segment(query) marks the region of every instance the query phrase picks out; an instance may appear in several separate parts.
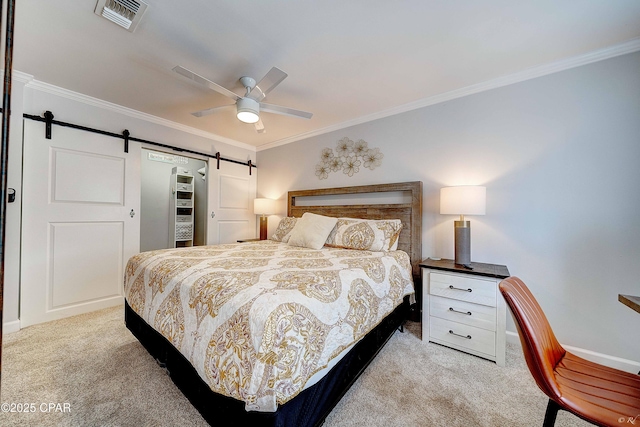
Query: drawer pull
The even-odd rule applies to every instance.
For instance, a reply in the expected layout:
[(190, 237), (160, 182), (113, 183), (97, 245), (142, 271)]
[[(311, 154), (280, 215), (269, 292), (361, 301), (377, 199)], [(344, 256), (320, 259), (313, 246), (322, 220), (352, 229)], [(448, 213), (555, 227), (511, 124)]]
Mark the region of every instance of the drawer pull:
[(472, 292), (472, 289), (468, 288), (469, 289), (459, 288), (455, 287), (451, 285), (449, 285), (449, 289), (456, 290), (458, 290), (468, 292)]
[(455, 333), (451, 330), (449, 330), (449, 334), (451, 334), (460, 337), (468, 339), (472, 339), (471, 335), (463, 335)]
[(472, 314), (472, 312), (468, 311), (467, 312), (456, 310), (450, 306), (449, 311), (453, 312), (467, 315), (471, 316)]

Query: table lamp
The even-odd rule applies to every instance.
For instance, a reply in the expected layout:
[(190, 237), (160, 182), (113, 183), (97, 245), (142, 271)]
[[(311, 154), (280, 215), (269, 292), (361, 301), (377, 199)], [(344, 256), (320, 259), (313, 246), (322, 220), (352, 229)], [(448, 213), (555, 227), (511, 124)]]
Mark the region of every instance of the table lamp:
[(451, 214), (460, 215), (460, 221), (454, 221), (455, 247), (455, 263), (470, 268), (470, 221), (465, 221), (464, 215), (485, 215), (486, 207), (486, 187), (482, 186), (457, 186), (453, 187), (445, 187), (440, 189), (440, 214)]
[(272, 199), (264, 198), (255, 198), (254, 201), (254, 214), (261, 215), (260, 220), (260, 240), (267, 240), (267, 215), (271, 215), (276, 213), (276, 201)]

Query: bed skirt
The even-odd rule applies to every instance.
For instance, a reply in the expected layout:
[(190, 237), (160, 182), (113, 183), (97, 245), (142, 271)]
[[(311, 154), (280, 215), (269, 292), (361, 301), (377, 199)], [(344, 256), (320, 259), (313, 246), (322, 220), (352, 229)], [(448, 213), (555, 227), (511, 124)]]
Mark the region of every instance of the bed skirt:
[(311, 427), (320, 426), (326, 417), (397, 329), (402, 325), (409, 315), (409, 297), (405, 297), (403, 304), (399, 306), (361, 340), (328, 372), (326, 376), (272, 413), (246, 411), (244, 402), (213, 392), (206, 383), (202, 380), (186, 358), (163, 336), (151, 327), (125, 302), (125, 323), (127, 327), (161, 366), (167, 370), (172, 380), (208, 423), (213, 426), (228, 425), (245, 425), (271, 427)]

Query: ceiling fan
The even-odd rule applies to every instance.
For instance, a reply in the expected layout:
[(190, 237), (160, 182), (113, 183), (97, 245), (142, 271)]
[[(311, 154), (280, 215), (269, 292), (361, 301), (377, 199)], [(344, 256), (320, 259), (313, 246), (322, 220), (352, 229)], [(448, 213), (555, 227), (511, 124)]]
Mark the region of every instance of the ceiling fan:
[[(286, 73), (274, 66), (256, 85), (256, 80), (250, 77), (241, 77), (239, 80), (246, 90), (245, 96), (241, 96), (181, 66), (175, 66), (173, 71), (192, 80), (197, 83), (228, 97), (234, 100), (237, 111), (237, 118), (244, 123), (254, 124), (255, 128), (258, 133), (264, 133), (265, 129), (260, 116), (260, 112), (268, 112), (288, 116), (309, 119), (312, 117), (312, 113), (272, 104), (261, 102), (266, 96), (271, 91), (287, 77)], [(232, 104), (210, 108), (191, 113), (193, 115), (197, 117), (205, 116), (211, 114), (217, 110), (228, 107), (233, 106)]]

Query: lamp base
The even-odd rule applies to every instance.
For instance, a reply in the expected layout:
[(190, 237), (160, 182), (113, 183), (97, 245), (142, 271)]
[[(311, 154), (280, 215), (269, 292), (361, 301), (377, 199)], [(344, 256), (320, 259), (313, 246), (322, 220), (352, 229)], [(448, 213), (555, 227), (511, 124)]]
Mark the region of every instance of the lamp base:
[(267, 220), (268, 220), (267, 216), (261, 216), (260, 219), (260, 240), (266, 240), (267, 238)]
[(455, 264), (462, 265), (468, 265), (471, 263), (470, 258), (470, 221), (454, 221), (455, 245)]

